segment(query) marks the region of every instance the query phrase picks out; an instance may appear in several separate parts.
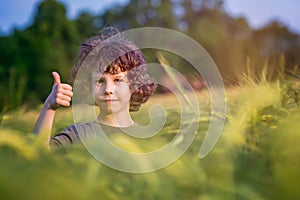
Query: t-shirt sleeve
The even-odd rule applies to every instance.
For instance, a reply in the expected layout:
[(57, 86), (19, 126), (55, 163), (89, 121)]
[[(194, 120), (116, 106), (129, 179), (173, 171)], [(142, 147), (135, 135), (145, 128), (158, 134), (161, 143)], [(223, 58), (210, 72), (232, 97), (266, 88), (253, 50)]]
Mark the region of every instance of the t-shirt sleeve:
[(75, 126), (71, 125), (73, 126), (71, 126), (60, 132), (54, 136), (50, 138), (50, 147), (53, 148), (53, 147), (56, 148), (64, 149), (67, 146), (69, 146), (73, 144), (78, 142), (79, 140), (78, 132)]

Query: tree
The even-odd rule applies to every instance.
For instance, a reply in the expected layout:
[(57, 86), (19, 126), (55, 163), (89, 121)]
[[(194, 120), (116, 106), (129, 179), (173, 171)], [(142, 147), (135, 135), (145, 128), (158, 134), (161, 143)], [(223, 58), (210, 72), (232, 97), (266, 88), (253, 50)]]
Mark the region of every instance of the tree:
[[(52, 80), (51, 73), (52, 70), (57, 70), (61, 73), (64, 80), (68, 80), (69, 69), (72, 67), (79, 43), (80, 43), (77, 30), (74, 22), (67, 19), (64, 5), (53, 0), (45, 0), (40, 3), (37, 9), (32, 25), (22, 31), (15, 30), (11, 37), (5, 38), (1, 38), (0, 43), (1, 45), (5, 46), (2, 54), (7, 58), (0, 61), (0, 65), (4, 67), (4, 72), (0, 73), (2, 77), (9, 77), (4, 79), (14, 80), (8, 83), (14, 86), (9, 86), (6, 88), (13, 88), (23, 90), (19, 93), (27, 95), (19, 95), (18, 101), (8, 98), (7, 98), (11, 107), (18, 106), (15, 102), (20, 102), (18, 104), (30, 100), (31, 102), (44, 100), (50, 89)], [(17, 87), (21, 79), (22, 87)], [(3, 93), (8, 95), (9, 91)], [(16, 85), (12, 83), (16, 81)]]
[(97, 33), (99, 27), (97, 27), (97, 23), (99, 23), (99, 19), (95, 16), (93, 16), (89, 13), (87, 12), (83, 12), (79, 14), (79, 15), (75, 21), (77, 31), (80, 33), (80, 37), (83, 41), (86, 38), (90, 37), (90, 36), (95, 34), (96, 33)]
[(269, 24), (262, 28), (254, 31), (252, 40), (253, 42), (253, 54), (259, 62), (265, 62), (267, 59), (270, 66), (277, 68), (279, 62), (280, 56), (284, 55), (287, 61), (286, 65), (291, 68), (300, 63), (299, 55), (300, 43), (300, 39), (299, 35), (293, 33), (288, 30), (287, 27), (281, 24), (277, 21), (273, 21), (269, 23)]

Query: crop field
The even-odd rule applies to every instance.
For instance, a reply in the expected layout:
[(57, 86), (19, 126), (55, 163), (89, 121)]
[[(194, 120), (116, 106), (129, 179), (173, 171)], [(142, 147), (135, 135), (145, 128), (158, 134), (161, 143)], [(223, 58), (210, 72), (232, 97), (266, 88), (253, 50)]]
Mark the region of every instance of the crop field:
[[(212, 151), (205, 158), (199, 159), (199, 151), (211, 119), (210, 110), (210, 97), (206, 89), (197, 93), (200, 109), (199, 126), (193, 142), (184, 154), (175, 162), (164, 168), (153, 172), (137, 174), (121, 172), (108, 167), (95, 159), (82, 145), (78, 144), (64, 152), (49, 151), (44, 147), (43, 138), (32, 134), (32, 129), (41, 109), (30, 109), (24, 106), (6, 113), (2, 117), (0, 125), (0, 199), (74, 199), (85, 199), (127, 200), (137, 199), (150, 200), (158, 199), (227, 200), (300, 199), (299, 185), (300, 181), (300, 83), (295, 80), (260, 81), (256, 82), (247, 81), (242, 85), (226, 88), (226, 99), (227, 107), (226, 120), (221, 136)], [(148, 115), (148, 109), (151, 104), (164, 104), (167, 112), (167, 119), (163, 131), (157, 135), (158, 139), (152, 139), (143, 145), (137, 142), (133, 145), (126, 146), (126, 141), (118, 140), (119, 145), (129, 150), (133, 148), (146, 151), (150, 149), (154, 150), (167, 143), (177, 134), (180, 111), (176, 106), (176, 100), (173, 95), (163, 94), (153, 96), (140, 112), (133, 114), (133, 118), (141, 123), (149, 123)], [(72, 108), (63, 108), (57, 111), (53, 130), (53, 134), (73, 123)]]

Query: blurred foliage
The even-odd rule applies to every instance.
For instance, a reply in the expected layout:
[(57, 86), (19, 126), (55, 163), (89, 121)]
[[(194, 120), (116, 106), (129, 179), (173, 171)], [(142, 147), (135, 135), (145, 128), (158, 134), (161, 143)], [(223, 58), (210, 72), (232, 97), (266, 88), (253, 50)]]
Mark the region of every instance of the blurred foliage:
[[(23, 30), (15, 29), (11, 35), (0, 37), (0, 94), (0, 116), (8, 110), (15, 108), (25, 103), (36, 105), (45, 99), (51, 88), (52, 78), (50, 72), (56, 69), (62, 76), (62, 80), (69, 81), (69, 72), (75, 61), (79, 44), (85, 39), (93, 35), (102, 28), (106, 26), (114, 26), (122, 30), (147, 26), (155, 26), (169, 28), (183, 32), (197, 41), (206, 49), (216, 63), (224, 79), (225, 83), (230, 85), (239, 81), (239, 76), (245, 72), (249, 66), (255, 69), (259, 74), (263, 66), (268, 65), (275, 77), (278, 71), (298, 71), (300, 42), (299, 35), (292, 32), (283, 24), (277, 21), (271, 22), (264, 27), (256, 30), (252, 30), (245, 18), (234, 18), (228, 15), (223, 7), (226, 1), (218, 0), (136, 0), (130, 0), (124, 5), (115, 5), (103, 12), (95, 15), (87, 12), (82, 12), (73, 20), (67, 18), (65, 5), (54, 0), (42, 0), (33, 13), (33, 21), (31, 25)], [(195, 79), (200, 79), (195, 73), (193, 67), (181, 67), (189, 64), (183, 59), (173, 55), (171, 64), (176, 68), (180, 68)], [(148, 53), (151, 61), (155, 60), (156, 52)]]
[[(236, 86), (227, 90), (227, 96), (228, 110), (224, 130), (216, 146), (205, 158), (199, 160), (198, 153), (210, 122), (209, 95), (207, 91), (199, 92), (198, 96), (201, 115), (195, 140), (185, 153), (176, 162), (158, 171), (142, 174), (132, 174), (117, 171), (106, 166), (95, 160), (84, 147), (78, 144), (69, 149), (66, 153), (50, 152), (44, 149), (39, 138), (31, 134), (31, 129), (40, 109), (30, 109), (24, 108), (6, 113), (0, 125), (0, 199), (7, 199), (108, 199), (169, 199), (216, 200), (267, 199), (278, 200), (285, 199), (296, 200), (300, 198), (298, 187), (300, 183), (299, 170), (300, 163), (299, 134), (300, 107), (299, 96), (300, 84), (296, 81), (259, 82), (251, 81), (241, 86)], [(159, 102), (167, 105), (166, 109), (170, 115), (163, 133), (154, 137), (162, 138), (157, 140), (149, 139), (152, 150), (160, 147), (162, 142), (166, 142), (176, 135), (180, 119), (174, 96), (163, 94), (150, 98), (150, 102), (143, 107), (140, 112), (135, 113), (133, 117), (147, 123), (147, 119), (140, 116), (146, 116), (150, 106)], [(72, 124), (72, 118), (71, 109), (59, 109), (57, 113), (54, 125), (54, 132)], [(123, 141), (122, 147), (131, 150), (135, 148), (147, 151), (144, 143), (137, 143), (125, 146), (129, 142)]]

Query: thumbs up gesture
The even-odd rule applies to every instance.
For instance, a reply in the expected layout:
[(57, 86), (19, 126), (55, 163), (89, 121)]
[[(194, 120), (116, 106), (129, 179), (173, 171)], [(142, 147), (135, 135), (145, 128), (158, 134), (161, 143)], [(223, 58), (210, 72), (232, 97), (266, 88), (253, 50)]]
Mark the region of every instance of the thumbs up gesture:
[(56, 72), (52, 72), (52, 77), (53, 75), (54, 82), (51, 93), (49, 95), (44, 104), (48, 106), (48, 108), (55, 110), (60, 106), (66, 106), (66, 107), (70, 106), (70, 104), (73, 94), (72, 90), (72, 86), (68, 84), (62, 83), (61, 84), (60, 75)]

